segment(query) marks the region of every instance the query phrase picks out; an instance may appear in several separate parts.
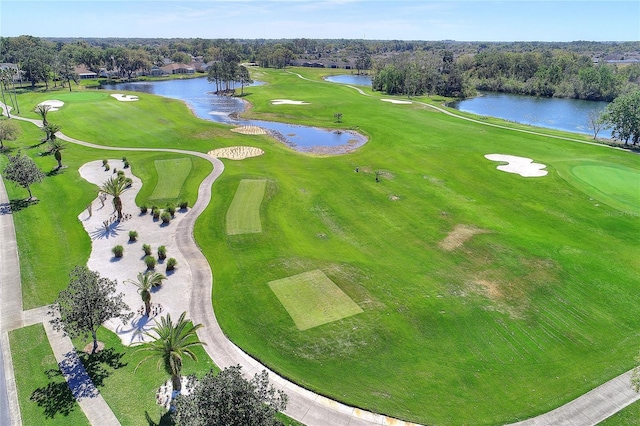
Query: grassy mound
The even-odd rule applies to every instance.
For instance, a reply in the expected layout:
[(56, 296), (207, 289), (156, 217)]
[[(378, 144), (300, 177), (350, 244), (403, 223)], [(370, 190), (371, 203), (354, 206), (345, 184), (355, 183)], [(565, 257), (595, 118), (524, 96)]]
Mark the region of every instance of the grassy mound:
[(362, 309), (337, 286), (320, 270), (316, 270), (269, 282), (270, 287), (289, 314), (299, 330), (305, 330), (361, 313)]
[(158, 178), (152, 194), (149, 196), (149, 200), (158, 200), (169, 201), (178, 199), (182, 190), (182, 188), (192, 170), (192, 158), (182, 158), (159, 160), (155, 160), (154, 163)]
[(260, 206), (264, 197), (266, 185), (266, 180), (242, 179), (226, 214), (227, 234), (232, 235), (262, 232), (260, 213)]

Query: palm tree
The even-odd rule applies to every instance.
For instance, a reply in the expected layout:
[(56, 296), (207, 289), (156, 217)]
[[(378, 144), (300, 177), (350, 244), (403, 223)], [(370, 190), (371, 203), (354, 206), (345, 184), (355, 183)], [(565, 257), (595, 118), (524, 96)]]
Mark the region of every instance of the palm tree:
[(120, 198), (123, 192), (130, 188), (127, 183), (125, 178), (120, 176), (116, 176), (108, 179), (99, 190), (99, 192), (109, 195), (113, 196), (113, 203), (118, 215), (117, 217), (118, 221), (122, 219), (122, 202)]
[(35, 108), (35, 112), (41, 116), (42, 120), (43, 126), (46, 126), (48, 123), (47, 119), (47, 115), (50, 109), (51, 109), (51, 105), (45, 104), (38, 104)]
[(43, 125), (42, 129), (45, 134), (46, 138), (43, 142), (50, 141), (55, 141), (57, 138), (56, 133), (61, 130), (61, 126), (57, 124), (53, 123), (48, 123), (44, 125)]
[(138, 273), (137, 281), (131, 280), (126, 280), (125, 283), (130, 283), (138, 287), (138, 291), (145, 305), (145, 315), (149, 316), (150, 309), (151, 305), (151, 293), (150, 291), (152, 287), (159, 286), (166, 277), (160, 273), (152, 271), (148, 271), (145, 273)]
[(173, 323), (169, 314), (161, 318), (161, 323), (156, 325), (151, 331), (156, 334), (144, 333), (153, 339), (153, 340), (144, 344), (144, 346), (136, 351), (149, 351), (153, 353), (141, 360), (136, 367), (135, 372), (142, 363), (152, 358), (157, 358), (157, 369), (162, 365), (167, 373), (171, 376), (173, 390), (177, 391), (181, 391), (181, 374), (183, 359), (185, 355), (197, 362), (197, 357), (191, 348), (207, 344), (199, 341), (195, 331), (202, 327), (202, 324), (194, 325), (189, 321), (185, 320), (186, 312), (183, 312), (176, 323)]
[(65, 150), (65, 145), (59, 140), (54, 136), (52, 139), (49, 139), (49, 151), (53, 153), (55, 158), (58, 163), (58, 167), (56, 168), (60, 169), (63, 167), (62, 160), (62, 156), (61, 152), (64, 148)]

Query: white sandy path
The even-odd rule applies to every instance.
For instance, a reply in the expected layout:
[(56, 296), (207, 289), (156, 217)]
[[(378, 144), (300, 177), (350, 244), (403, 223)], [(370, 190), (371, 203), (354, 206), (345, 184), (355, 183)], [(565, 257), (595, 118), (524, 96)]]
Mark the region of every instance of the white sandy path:
[(139, 97), (135, 95), (117, 94), (111, 94), (110, 96), (114, 98), (119, 101), (126, 102), (138, 101)]
[(534, 163), (532, 159), (518, 156), (499, 154), (488, 154), (484, 157), (492, 161), (505, 162), (509, 164), (497, 166), (497, 169), (505, 172), (518, 174), (524, 177), (540, 177), (545, 176), (549, 173), (542, 169), (546, 168), (546, 165), (538, 163)]
[(49, 105), (50, 107), (49, 111), (58, 111), (64, 104), (64, 102), (59, 100), (47, 100), (37, 104), (40, 105)]
[[(77, 216), (92, 239), (92, 251), (87, 265), (89, 269), (99, 272), (101, 276), (116, 279), (118, 292), (124, 293), (124, 300), (135, 313), (143, 304), (135, 286), (131, 284), (124, 284), (125, 280), (137, 278), (137, 273), (147, 271), (143, 259), (142, 244), (149, 244), (157, 260), (157, 248), (163, 244), (167, 249), (167, 258), (174, 257), (177, 261), (177, 267), (159, 289), (152, 291), (152, 304), (161, 304), (163, 308), (162, 316), (168, 312), (176, 319), (183, 311), (188, 311), (191, 294), (191, 273), (183, 256), (176, 246), (175, 230), (185, 214), (177, 210), (173, 220), (166, 226), (162, 226), (160, 220), (154, 221), (150, 214), (141, 215), (135, 203), (135, 198), (142, 185), (140, 179), (131, 174), (131, 169), (122, 169), (123, 161), (111, 159), (109, 163), (111, 170), (105, 171), (100, 160), (84, 164), (79, 171), (81, 176), (88, 181), (100, 186), (110, 177), (115, 176), (112, 172), (114, 168), (125, 171), (125, 176), (132, 178), (133, 182), (131, 189), (125, 191), (121, 197), (124, 214), (130, 214), (131, 218), (119, 223), (115, 222), (110, 227), (109, 233), (104, 230), (103, 221), (108, 220), (115, 215), (112, 201), (112, 197), (108, 196), (103, 207), (97, 197), (92, 203), (92, 217), (86, 209)], [(154, 321), (136, 313), (132, 321), (125, 326), (118, 320), (111, 320), (104, 324), (109, 329), (117, 333), (124, 344), (128, 345), (142, 340), (142, 332), (148, 331), (155, 325)], [(114, 260), (111, 249), (117, 245), (123, 245), (125, 254), (118, 260)], [(128, 234), (131, 229), (138, 232), (138, 241), (130, 244)], [(166, 275), (164, 264), (158, 264), (155, 270)]]
[(388, 99), (384, 98), (379, 100), (395, 104), (412, 104), (412, 102), (411, 101), (392, 99)]
[(299, 101), (284, 99), (276, 99), (271, 101), (272, 105), (306, 105), (310, 104), (310, 103), (303, 101)]

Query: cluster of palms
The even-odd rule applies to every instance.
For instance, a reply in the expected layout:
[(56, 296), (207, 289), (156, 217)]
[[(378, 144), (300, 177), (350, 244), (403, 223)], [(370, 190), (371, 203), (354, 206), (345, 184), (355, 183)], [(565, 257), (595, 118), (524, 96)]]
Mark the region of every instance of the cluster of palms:
[[(157, 358), (157, 365), (158, 369), (162, 366), (171, 377), (172, 386), (175, 391), (181, 391), (181, 380), (182, 362), (184, 355), (197, 362), (197, 357), (191, 348), (206, 344), (199, 341), (196, 334), (197, 329), (202, 328), (202, 324), (194, 325), (186, 318), (186, 312), (183, 312), (174, 324), (169, 313), (163, 317), (149, 333), (144, 333), (152, 339), (137, 351), (148, 351), (152, 353), (140, 361), (136, 369), (143, 363), (153, 358)], [(145, 305), (145, 316), (149, 316), (151, 305), (151, 288), (159, 286), (166, 277), (160, 273), (151, 271), (144, 273), (138, 273), (137, 280), (129, 280), (125, 282), (135, 285)]]

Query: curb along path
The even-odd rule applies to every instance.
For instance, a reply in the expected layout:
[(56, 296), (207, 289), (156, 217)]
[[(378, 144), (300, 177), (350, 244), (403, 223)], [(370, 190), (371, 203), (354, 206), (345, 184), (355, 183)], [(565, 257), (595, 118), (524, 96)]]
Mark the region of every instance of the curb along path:
[[(199, 188), (197, 202), (186, 214), (184, 219), (176, 229), (177, 246), (188, 261), (192, 276), (192, 292), (189, 315), (194, 323), (201, 323), (205, 326), (198, 331), (199, 338), (207, 344), (204, 348), (215, 363), (221, 368), (241, 364), (245, 377), (251, 377), (254, 373), (266, 369), (274, 386), (285, 391), (289, 397), (289, 404), (285, 414), (309, 426), (416, 425), (345, 405), (309, 391), (277, 375), (246, 354), (226, 337), (217, 322), (211, 301), (213, 280), (210, 265), (195, 243), (193, 232), (195, 222), (211, 201), (211, 186), (224, 170), (224, 164), (218, 159), (203, 153), (177, 149), (129, 148), (102, 146), (74, 139), (58, 132), (57, 137), (68, 142), (100, 150), (150, 152), (169, 152), (197, 156), (211, 162), (214, 170), (204, 179)], [(592, 426), (640, 398), (630, 387), (629, 371), (569, 403), (541, 416), (514, 424), (528, 426), (563, 424), (578, 426)], [(439, 108), (419, 102), (424, 105), (453, 116), (486, 125), (545, 136), (571, 140), (530, 131), (509, 128), (462, 117)], [(3, 242), (6, 238), (5, 230), (1, 227), (2, 235), (0, 242), (0, 262), (4, 262), (6, 250), (15, 252), (17, 263), (17, 252), (10, 248), (5, 249)], [(4, 309), (13, 307), (2, 295), (0, 302), (0, 312), (4, 318)], [(14, 118), (31, 122), (40, 127), (42, 121), (13, 116)], [(94, 425), (107, 424), (102, 420), (91, 420), (98, 417), (87, 416)], [(17, 267), (18, 294), (20, 292), (19, 263)], [(2, 340), (6, 363), (6, 354), (9, 350)], [(11, 214), (0, 214), (0, 221), (6, 216)], [(105, 407), (98, 407), (96, 411), (102, 411)], [(107, 404), (106, 409), (113, 415)], [(6, 284), (2, 281), (2, 289)]]

